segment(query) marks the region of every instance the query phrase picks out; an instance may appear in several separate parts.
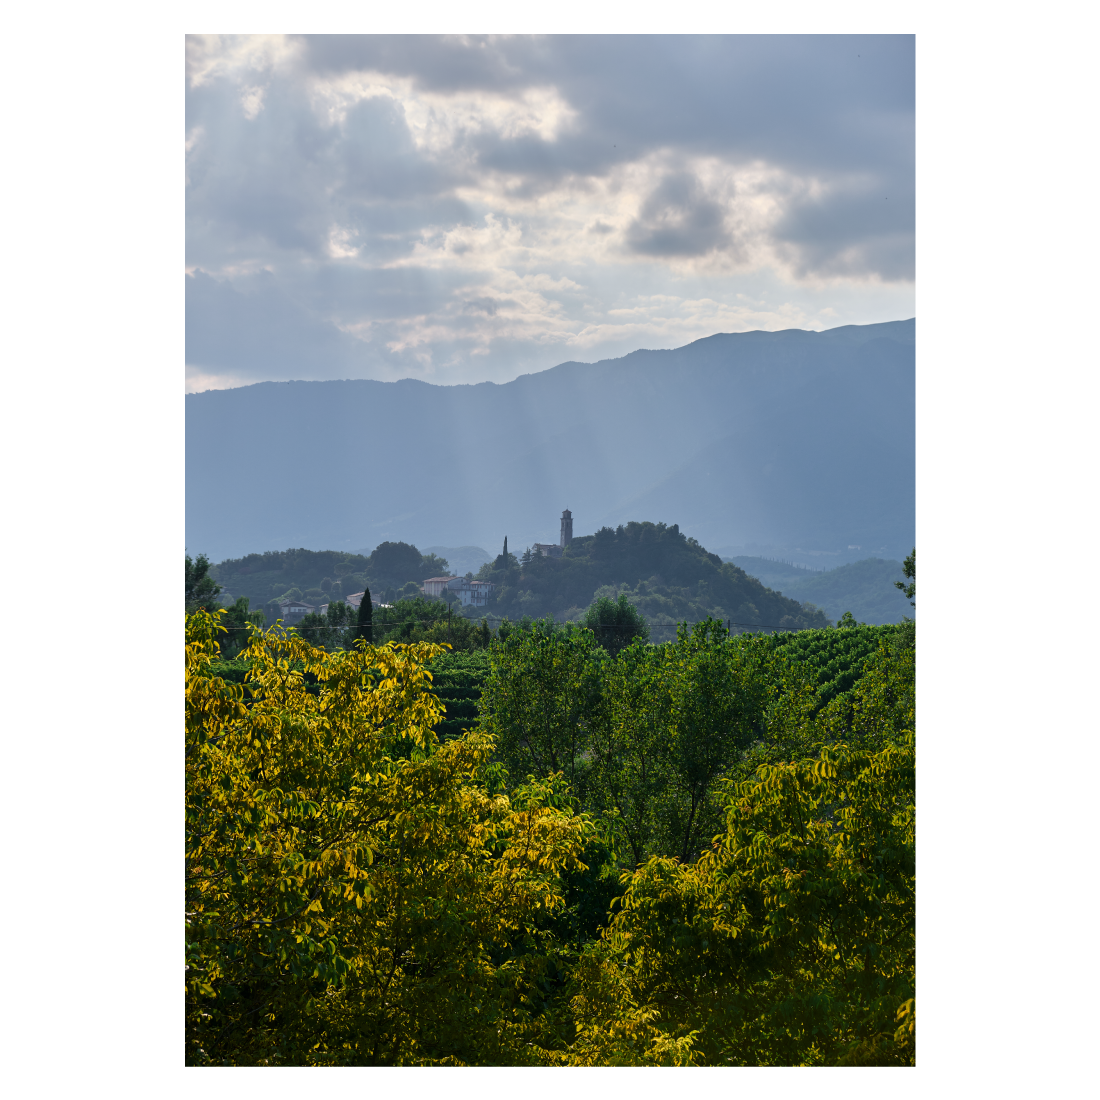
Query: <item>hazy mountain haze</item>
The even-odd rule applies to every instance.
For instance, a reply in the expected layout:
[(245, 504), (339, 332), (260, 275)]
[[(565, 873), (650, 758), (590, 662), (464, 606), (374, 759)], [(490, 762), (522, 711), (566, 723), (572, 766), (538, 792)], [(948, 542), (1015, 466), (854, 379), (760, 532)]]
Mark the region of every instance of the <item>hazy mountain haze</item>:
[(592, 364), (571, 362), (503, 384), (439, 386), (415, 380), (270, 382), (187, 395), (187, 547), (214, 560), (288, 546), (358, 550), (388, 539), (428, 546), (483, 546), (495, 554), (506, 534), (515, 553), (534, 541), (557, 541), (561, 509), (572, 509), (576, 535), (635, 519), (674, 523), (708, 547), (750, 544), (835, 549), (858, 542), (866, 553), (900, 559), (914, 543), (914, 320), (813, 331), (721, 333), (666, 352), (645, 350)]

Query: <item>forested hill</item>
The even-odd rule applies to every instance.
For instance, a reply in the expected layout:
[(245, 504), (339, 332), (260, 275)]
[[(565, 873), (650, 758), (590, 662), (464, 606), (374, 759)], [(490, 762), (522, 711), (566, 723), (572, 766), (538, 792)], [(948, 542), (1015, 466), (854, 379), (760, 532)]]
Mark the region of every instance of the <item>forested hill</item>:
[(694, 538), (686, 537), (674, 523), (631, 522), (617, 528), (603, 527), (595, 535), (575, 538), (560, 559), (532, 555), (526, 562), (511, 554), (483, 567), (479, 576), (498, 585), (488, 612), (513, 619), (551, 615), (559, 619), (576, 619), (599, 596), (625, 594), (647, 619), (653, 642), (674, 637), (676, 622), (695, 622), (709, 617), (784, 631), (826, 626), (823, 612), (773, 592), (739, 568), (706, 551)]
[(848, 610), (858, 621), (870, 624), (897, 623), (914, 611), (908, 600), (898, 591), (895, 583), (904, 581), (902, 561), (870, 558), (822, 571), (814, 571), (784, 563), (742, 556), (724, 560), (730, 561), (761, 581), (764, 585), (799, 601), (808, 601), (820, 607), (830, 620), (837, 620)]
[(369, 587), (374, 597), (390, 601), (399, 597), (419, 594), (421, 580), (446, 572), (450, 563), (434, 554), (423, 554), (413, 545), (387, 542), (381, 544), (368, 556), (331, 550), (313, 551), (299, 548), (250, 554), (218, 563), (211, 568), (211, 577), (222, 587), (221, 602), (228, 605), (237, 597), (248, 597), (252, 610), (265, 610), (269, 623), (278, 618), (280, 604), (287, 599), (299, 598), (317, 604), (338, 600)]

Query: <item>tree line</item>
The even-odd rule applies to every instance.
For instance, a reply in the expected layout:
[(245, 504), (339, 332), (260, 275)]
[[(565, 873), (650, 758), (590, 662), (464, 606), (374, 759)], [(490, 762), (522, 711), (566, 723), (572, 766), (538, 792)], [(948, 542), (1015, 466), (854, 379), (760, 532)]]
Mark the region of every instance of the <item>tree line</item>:
[[(186, 770), (187, 1060), (190, 1064), (430, 1065), (675, 1065), (912, 1064), (915, 1057), (914, 942), (914, 630), (882, 627), (850, 686), (822, 700), (822, 652), (795, 653), (794, 635), (733, 637), (717, 621), (703, 622), (658, 646), (635, 636), (612, 655), (592, 630), (544, 621), (494, 637), (476, 662), (488, 665), (475, 720), (449, 738), (436, 733), (444, 716), (431, 671), (451, 661), (456, 686), (475, 654), (450, 656), (441, 643), (355, 641), (350, 648), (325, 649), (296, 631), (250, 629), (240, 683), (221, 676), (226, 613), (198, 610), (187, 616)], [(812, 633), (855, 637), (856, 628)]]

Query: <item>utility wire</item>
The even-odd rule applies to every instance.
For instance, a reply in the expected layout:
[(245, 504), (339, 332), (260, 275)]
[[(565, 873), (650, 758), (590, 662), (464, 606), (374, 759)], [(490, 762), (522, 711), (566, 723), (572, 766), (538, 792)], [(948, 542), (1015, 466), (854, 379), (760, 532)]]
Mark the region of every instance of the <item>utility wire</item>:
[[(521, 620), (513, 620), (506, 617), (485, 615), (475, 619), (462, 616), (452, 620), (446, 617), (422, 618), (407, 618), (390, 621), (372, 621), (371, 629), (387, 630), (420, 623), (447, 624), (451, 622), (466, 622), (476, 626), (483, 620), (507, 621), (510, 625), (522, 630), (524, 625)], [(302, 626), (278, 620), (274, 625), (262, 629), (271, 630), (281, 624), (286, 630), (325, 630), (356, 629), (358, 625), (355, 621), (343, 624), (326, 624)], [(726, 619), (727, 629), (731, 626), (770, 629), (792, 632), (792, 628), (776, 624), (742, 623)], [(648, 623), (651, 630), (683, 625), (690, 627), (708, 621), (723, 622), (711, 619), (689, 623), (685, 620), (669, 623)], [(631, 624), (598, 624), (595, 629), (602, 631), (635, 630)], [(575, 625), (580, 626), (585, 625), (573, 619), (565, 622), (554, 622), (555, 626)], [(230, 631), (248, 630), (249, 626), (225, 626), (221, 628)], [(543, 620), (531, 620), (531, 626)], [(821, 629), (804, 627), (795, 630)]]

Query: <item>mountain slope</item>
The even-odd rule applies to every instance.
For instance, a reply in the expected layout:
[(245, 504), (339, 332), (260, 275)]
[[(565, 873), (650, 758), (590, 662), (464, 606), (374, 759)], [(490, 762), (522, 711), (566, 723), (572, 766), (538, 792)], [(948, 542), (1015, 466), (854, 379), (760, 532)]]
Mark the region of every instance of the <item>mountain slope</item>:
[(673, 523), (708, 545), (760, 543), (828, 548), (853, 543), (900, 558), (914, 543), (914, 321), (828, 330), (719, 334), (671, 351), (644, 351), (594, 364), (569, 363), (501, 385), (440, 387), (413, 380), (269, 383), (187, 396), (187, 547), (216, 559), (293, 545), (355, 549), (384, 541), (498, 547), (506, 534), (515, 550), (538, 540), (557, 542), (559, 513), (570, 507), (578, 534), (643, 515)]
[(894, 581), (905, 581), (901, 561), (870, 558), (822, 572), (815, 572), (757, 558), (737, 557), (729, 560), (768, 587), (800, 602), (809, 602), (821, 608), (831, 622), (837, 621), (848, 610), (858, 621), (874, 625), (899, 623), (904, 615), (915, 616), (909, 602), (894, 585)]

